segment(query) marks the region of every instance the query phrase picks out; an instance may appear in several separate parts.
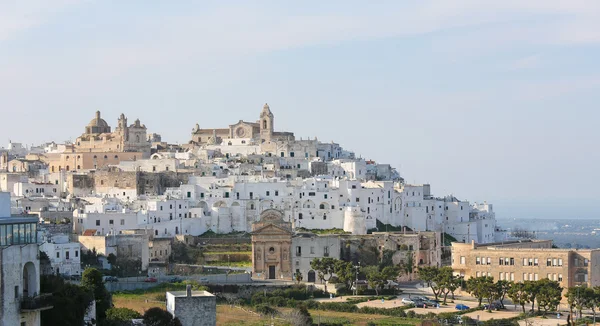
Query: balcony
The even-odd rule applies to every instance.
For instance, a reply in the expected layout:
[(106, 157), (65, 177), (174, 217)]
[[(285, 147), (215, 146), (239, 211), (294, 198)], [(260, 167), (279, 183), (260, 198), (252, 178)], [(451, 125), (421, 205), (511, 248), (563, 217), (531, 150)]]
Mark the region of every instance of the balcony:
[(47, 310), (53, 308), (52, 298), (52, 294), (46, 293), (48, 294), (42, 294), (34, 296), (27, 296), (22, 298), (21, 303), (21, 312), (27, 312)]

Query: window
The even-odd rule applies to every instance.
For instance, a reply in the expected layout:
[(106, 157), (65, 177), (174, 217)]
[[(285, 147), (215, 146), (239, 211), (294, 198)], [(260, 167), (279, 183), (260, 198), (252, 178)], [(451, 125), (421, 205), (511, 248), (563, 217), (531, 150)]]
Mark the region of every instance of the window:
[(465, 257), (466, 256), (461, 256), (460, 259), (460, 264), (464, 265), (466, 260)]
[(268, 191), (266, 191), (266, 196), (270, 196), (270, 192)]
[(528, 280), (528, 277), (527, 279), (528, 275), (527, 273), (523, 273), (523, 279), (524, 281)]
[(538, 281), (538, 273), (535, 273), (534, 276), (534, 280), (537, 281)]
[(528, 266), (527, 258), (523, 258), (523, 266)]
[(274, 194), (276, 196), (280, 195), (279, 194), (277, 190), (276, 190)]
[(298, 246), (296, 248), (296, 256), (299, 256), (297, 257), (301, 256), (301, 248), (302, 247)]
[(328, 195), (326, 194), (324, 194), (324, 199), (327, 199), (328, 197)]
[(477, 271), (476, 273), (476, 277), (480, 277), (480, 272)]
[(19, 298), (19, 286), (15, 286), (14, 289), (14, 295), (15, 299)]
[(275, 250), (274, 247), (270, 247), (269, 249), (269, 253), (272, 254), (276, 251)]
[(114, 223), (114, 221), (113, 220), (109, 220), (109, 225), (113, 225)]
[(253, 192), (250, 192), (249, 195), (250, 199), (253, 199)]
[(499, 258), (499, 265), (504, 265), (504, 258), (500, 257), (502, 258)]
[(169, 205), (171, 210), (172, 208), (173, 210), (173, 205), (172, 204)]
[(120, 220), (120, 225), (125, 225), (125, 220), (123, 219)]
[(179, 209), (183, 208), (182, 207), (181, 203), (180, 205), (179, 203)]
[(510, 265), (515, 265), (515, 261), (514, 258), (510, 258)]
[(74, 253), (75, 253), (75, 257), (79, 257), (78, 253), (79, 255), (79, 250), (75, 250)]
[(539, 264), (539, 262), (537, 258), (535, 258), (534, 261), (534, 266), (538, 266)]
[(551, 266), (552, 262), (551, 258), (548, 258), (547, 261), (547, 266)]
[(298, 219), (303, 219), (303, 214), (301, 213), (298, 214)]
[(355, 199), (355, 202), (359, 202), (360, 200), (357, 196)]
[(476, 257), (476, 265), (480, 265), (481, 264), (480, 259), (480, 257)]
[(329, 256), (329, 247), (325, 246), (324, 249), (324, 256), (327, 257)]
[(96, 226), (100, 226), (100, 220), (96, 220)]
[(510, 280), (513, 281), (514, 281), (514, 273), (511, 272), (510, 276)]
[(562, 259), (558, 259), (558, 266), (563, 266), (563, 260)]
[(251, 204), (250, 207), (251, 210), (254, 210), (255, 208), (254, 204)]
[(558, 274), (558, 281), (562, 282), (563, 280), (562, 274)]
[(308, 195), (311, 196), (315, 196), (315, 192), (309, 192)]
[(68, 251), (66, 251), (65, 255), (66, 253), (66, 259), (70, 259), (70, 252)]
[(487, 265), (491, 265), (491, 257), (488, 257), (487, 260)]
[(60, 252), (56, 252), (56, 258), (60, 258)]
[(191, 198), (191, 192), (188, 191), (187, 194), (187, 198)]
[(534, 259), (530, 258), (528, 260), (528, 266), (533, 266), (534, 265), (533, 260)]
[(225, 192), (225, 198), (229, 198), (229, 192)]
[(554, 258), (552, 262), (552, 266), (557, 266), (558, 264), (558, 262), (556, 258)]

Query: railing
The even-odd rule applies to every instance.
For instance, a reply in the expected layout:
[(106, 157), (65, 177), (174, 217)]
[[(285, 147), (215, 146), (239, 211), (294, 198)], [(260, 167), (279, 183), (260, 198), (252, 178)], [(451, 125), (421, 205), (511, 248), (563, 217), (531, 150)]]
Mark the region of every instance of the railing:
[(32, 296), (26, 296), (22, 298), (21, 303), (21, 311), (28, 311), (45, 310), (53, 308), (52, 294), (48, 293)]

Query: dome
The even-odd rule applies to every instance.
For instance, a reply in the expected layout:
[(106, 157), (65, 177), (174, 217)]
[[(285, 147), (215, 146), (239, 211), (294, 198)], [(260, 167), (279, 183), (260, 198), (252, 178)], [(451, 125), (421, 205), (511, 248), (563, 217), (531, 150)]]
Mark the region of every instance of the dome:
[(107, 122), (101, 118), (100, 111), (97, 111), (94, 119), (92, 119), (86, 127), (85, 130), (86, 130), (86, 134), (95, 134), (110, 133), (111, 129)]
[(103, 119), (101, 118), (100, 111), (96, 111), (96, 115), (95, 118), (90, 121), (88, 125), (90, 127), (101, 127), (105, 128), (109, 126), (108, 125), (107, 122)]

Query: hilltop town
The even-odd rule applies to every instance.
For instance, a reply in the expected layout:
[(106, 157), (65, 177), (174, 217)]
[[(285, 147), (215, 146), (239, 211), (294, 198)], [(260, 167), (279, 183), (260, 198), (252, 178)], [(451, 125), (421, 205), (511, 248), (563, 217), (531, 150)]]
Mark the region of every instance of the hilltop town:
[[(126, 289), (120, 279), (136, 278), (147, 283), (177, 281), (183, 277), (214, 283), (272, 281), (303, 282), (328, 292), (327, 282), (333, 275), (342, 280), (341, 266), (350, 270), (346, 280), (347, 290), (358, 292), (361, 268), (396, 266), (389, 282), (410, 282), (421, 277), (419, 270), (451, 268), (456, 278), (465, 279), (492, 276), (504, 281), (537, 281), (546, 277), (567, 288), (575, 284), (595, 284), (597, 271), (585, 269), (598, 259), (596, 250), (579, 251), (554, 249), (550, 240), (514, 240), (497, 223), (492, 204), (471, 202), (451, 195), (435, 195), (431, 184), (410, 184), (389, 164), (368, 160), (334, 142), (298, 137), (291, 131), (275, 130), (275, 115), (266, 103), (252, 122), (241, 120), (226, 127), (202, 129), (197, 123), (191, 130), (189, 143), (168, 144), (138, 120), (131, 125), (122, 113), (114, 130), (98, 111), (73, 143), (50, 143), (29, 147), (13, 142), (0, 151), (0, 236), (5, 258), (10, 254), (24, 268), (24, 288), (15, 285), (15, 293), (26, 296), (28, 292), (40, 293), (39, 274), (56, 275), (70, 281), (79, 281), (85, 268), (94, 267), (104, 270), (108, 288), (114, 292)], [(38, 320), (40, 311), (51, 308), (37, 301), (37, 306), (27, 311), (4, 307), (4, 320), (9, 324), (23, 318)], [(188, 286), (187, 292), (173, 292), (166, 297), (173, 302), (189, 299), (207, 303), (207, 311), (214, 309), (214, 296), (207, 292), (192, 292)], [(21, 281), (3, 276), (3, 288), (8, 289)], [(324, 268), (320, 261), (344, 262)], [(3, 264), (3, 275), (11, 275), (10, 266)], [(204, 276), (209, 269), (217, 278)], [(189, 316), (178, 315), (183, 320), (195, 320)], [(214, 324), (214, 313), (206, 313), (211, 316), (209, 324)], [(18, 275), (20, 266), (11, 273)]]

